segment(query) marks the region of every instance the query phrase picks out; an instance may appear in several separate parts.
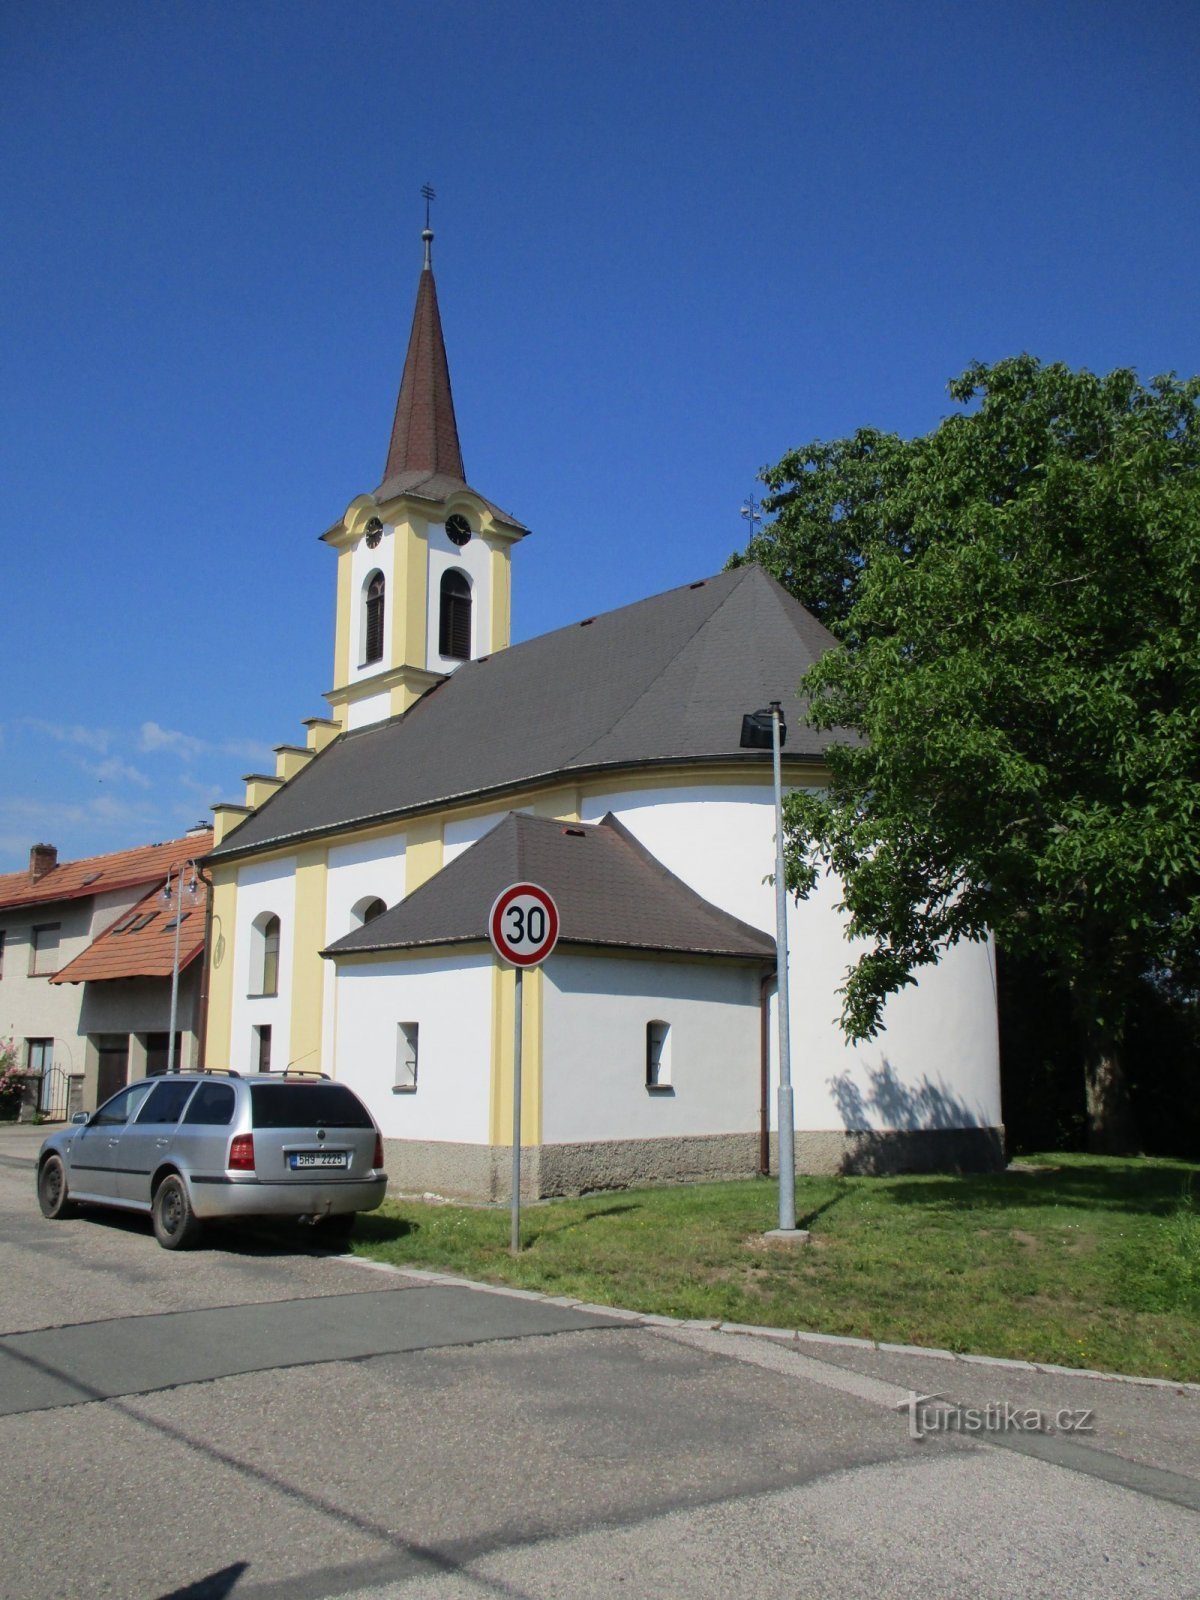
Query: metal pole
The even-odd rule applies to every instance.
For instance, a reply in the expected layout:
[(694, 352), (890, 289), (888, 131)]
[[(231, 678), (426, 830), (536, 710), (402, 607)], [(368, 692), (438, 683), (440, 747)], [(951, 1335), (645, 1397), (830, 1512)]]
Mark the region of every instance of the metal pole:
[(512, 1164), (511, 1187), (511, 1232), (510, 1249), (514, 1256), (520, 1253), (520, 1219), (522, 1052), (523, 969), (518, 966), (515, 971), (513, 1111)]
[(775, 892), (777, 935), (777, 1000), (779, 1067), (778, 1111), (779, 1181), (779, 1229), (784, 1232), (796, 1229), (795, 1184), (794, 1107), (791, 1081), (787, 925), (782, 802), (781, 743), (782, 703), (772, 701), (774, 799), (776, 836)]
[(183, 869), (177, 869), (173, 967), (172, 974), (167, 1073), (176, 1072), (175, 1051), (179, 974), (180, 929), (182, 914)]

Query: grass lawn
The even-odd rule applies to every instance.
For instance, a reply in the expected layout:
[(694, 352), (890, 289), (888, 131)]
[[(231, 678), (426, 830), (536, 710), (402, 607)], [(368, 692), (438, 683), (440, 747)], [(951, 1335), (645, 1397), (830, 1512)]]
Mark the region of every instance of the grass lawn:
[(355, 1253), (384, 1261), (452, 1270), (466, 1276), (657, 1313), (787, 1327), (1200, 1382), (1200, 1165), (1174, 1161), (1053, 1155), (1031, 1158), (1002, 1175), (799, 1179), (797, 1190), (798, 1225), (813, 1232), (809, 1247), (770, 1245), (760, 1237), (776, 1220), (775, 1182), (749, 1181), (607, 1193), (529, 1206), (523, 1212), (523, 1255), (508, 1255), (508, 1210), (389, 1200), (381, 1211), (359, 1217), (354, 1234)]

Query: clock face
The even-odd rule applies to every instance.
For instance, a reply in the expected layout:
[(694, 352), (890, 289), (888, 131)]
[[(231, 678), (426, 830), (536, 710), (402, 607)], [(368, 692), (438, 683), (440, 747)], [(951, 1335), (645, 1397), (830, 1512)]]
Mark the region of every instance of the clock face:
[(383, 526), (379, 519), (372, 517), (366, 525), (366, 543), (368, 548), (375, 549), (381, 541), (383, 530)]
[(471, 528), (466, 519), (460, 514), (453, 514), (446, 521), (446, 532), (452, 543), (459, 547), (465, 546), (471, 536)]

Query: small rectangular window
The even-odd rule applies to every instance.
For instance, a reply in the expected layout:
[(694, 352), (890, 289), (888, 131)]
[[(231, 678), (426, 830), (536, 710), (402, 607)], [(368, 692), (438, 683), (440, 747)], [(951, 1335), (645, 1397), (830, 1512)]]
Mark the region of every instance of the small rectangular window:
[(30, 963), (30, 975), (35, 976), (52, 975), (57, 969), (61, 923), (34, 926), (31, 932)]
[(411, 1093), (416, 1091), (417, 1085), (419, 1042), (419, 1025), (415, 1022), (403, 1022), (398, 1024), (397, 1041), (396, 1071), (393, 1093)]
[(156, 909), (138, 918), (131, 926), (131, 931), (140, 931), (149, 925), (160, 914)]
[(255, 1069), (259, 1072), (264, 1073), (270, 1072), (271, 1060), (271, 1038), (272, 1030), (271, 1025), (256, 1025), (253, 1030), (255, 1052), (257, 1064)]
[(192, 912), (186, 911), (177, 917), (174, 917), (164, 925), (163, 932), (170, 932), (187, 920)]
[(670, 1025), (663, 1020), (651, 1020), (646, 1027), (646, 1090), (669, 1090), (671, 1086)]

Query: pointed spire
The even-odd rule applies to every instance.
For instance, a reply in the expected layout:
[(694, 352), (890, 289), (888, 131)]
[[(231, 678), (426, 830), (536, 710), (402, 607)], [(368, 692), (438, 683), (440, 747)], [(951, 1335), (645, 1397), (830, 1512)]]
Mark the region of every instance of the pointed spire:
[(383, 483), (402, 473), (418, 470), (465, 480), (431, 259), (432, 232), (427, 221), (423, 234), (424, 259), (385, 469)]

